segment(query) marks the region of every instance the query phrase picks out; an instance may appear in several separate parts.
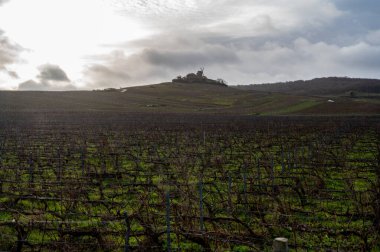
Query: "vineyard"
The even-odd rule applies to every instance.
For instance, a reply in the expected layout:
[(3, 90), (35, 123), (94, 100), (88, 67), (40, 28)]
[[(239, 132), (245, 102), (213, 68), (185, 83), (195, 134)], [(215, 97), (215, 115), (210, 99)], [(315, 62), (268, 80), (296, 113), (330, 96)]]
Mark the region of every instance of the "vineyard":
[(270, 117), (145, 114), (93, 112), (3, 112), (0, 117), (0, 250), (8, 251), (270, 251), (274, 237), (285, 237), (289, 239), (289, 248), (293, 251), (380, 251), (380, 117)]

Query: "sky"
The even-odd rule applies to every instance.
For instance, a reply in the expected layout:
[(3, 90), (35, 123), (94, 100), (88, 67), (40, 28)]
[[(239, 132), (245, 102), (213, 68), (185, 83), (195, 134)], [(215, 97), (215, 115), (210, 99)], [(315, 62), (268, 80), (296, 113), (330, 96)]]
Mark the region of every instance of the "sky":
[(116, 88), (164, 82), (204, 67), (206, 76), (213, 79), (222, 78), (231, 85), (275, 82), (333, 76), (341, 76), (367, 78), (380, 78), (380, 1), (374, 0), (187, 0), (0, 0), (0, 90), (92, 90), (112, 87)]

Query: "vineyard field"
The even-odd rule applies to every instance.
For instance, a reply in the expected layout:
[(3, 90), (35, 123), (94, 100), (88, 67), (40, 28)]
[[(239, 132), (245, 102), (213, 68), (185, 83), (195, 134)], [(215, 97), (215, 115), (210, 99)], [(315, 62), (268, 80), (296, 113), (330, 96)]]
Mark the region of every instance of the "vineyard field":
[(0, 250), (9, 251), (271, 251), (273, 238), (288, 237), (290, 251), (380, 251), (380, 121), (379, 117), (285, 116), (256, 117), (252, 116), (127, 113), (107, 112), (46, 112), (1, 112), (0, 123)]

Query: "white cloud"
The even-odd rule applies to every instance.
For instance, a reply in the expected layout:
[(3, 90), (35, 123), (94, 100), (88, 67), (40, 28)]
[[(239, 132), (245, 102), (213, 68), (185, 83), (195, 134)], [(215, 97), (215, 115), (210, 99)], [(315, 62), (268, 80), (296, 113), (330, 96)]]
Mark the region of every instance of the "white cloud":
[[(78, 86), (84, 87), (81, 81), (83, 68), (88, 62), (84, 57), (91, 54), (106, 53), (112, 50), (102, 45), (129, 41), (143, 37), (152, 33), (143, 27), (138, 21), (115, 14), (108, 5), (100, 0), (36, 0), (32, 1), (12, 0), (8, 4), (0, 6), (0, 27), (7, 32), (7, 36), (27, 49), (21, 54), (25, 64), (17, 66), (20, 78), (26, 80), (34, 78), (36, 67), (47, 62), (55, 62), (64, 68)], [(8, 82), (8, 87), (15, 87), (19, 81)]]

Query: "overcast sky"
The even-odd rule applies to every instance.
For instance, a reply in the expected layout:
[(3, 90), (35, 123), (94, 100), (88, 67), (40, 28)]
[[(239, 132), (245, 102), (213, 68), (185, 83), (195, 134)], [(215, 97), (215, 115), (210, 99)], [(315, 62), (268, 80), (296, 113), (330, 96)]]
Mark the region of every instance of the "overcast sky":
[(328, 76), (342, 76), (372, 78), (380, 78), (380, 1), (374, 0), (188, 0), (0, 0), (0, 89), (49, 90), (93, 89), (111, 87), (120, 87), (163, 82), (203, 67), (208, 78), (223, 78), (230, 84), (244, 84), (294, 80)]

